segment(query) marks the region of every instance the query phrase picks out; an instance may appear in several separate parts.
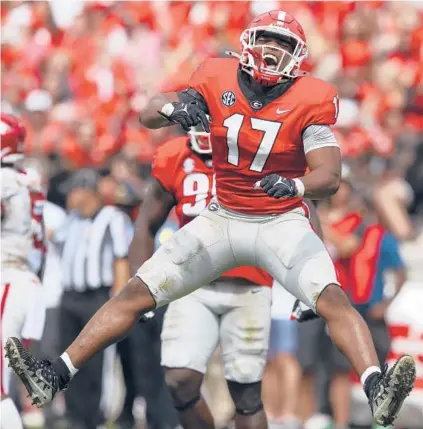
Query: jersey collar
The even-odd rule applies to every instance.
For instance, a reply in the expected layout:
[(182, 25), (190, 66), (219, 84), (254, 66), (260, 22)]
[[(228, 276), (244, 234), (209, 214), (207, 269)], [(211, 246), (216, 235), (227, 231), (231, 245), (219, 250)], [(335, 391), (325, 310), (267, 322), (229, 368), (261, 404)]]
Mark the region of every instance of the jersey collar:
[(272, 102), (284, 94), (294, 83), (294, 79), (291, 79), (286, 82), (275, 85), (276, 86), (269, 87), (261, 86), (259, 93), (255, 88), (253, 91), (252, 80), (253, 78), (239, 68), (237, 72), (237, 79), (241, 91), (249, 103), (249, 104), (253, 110), (259, 110)]

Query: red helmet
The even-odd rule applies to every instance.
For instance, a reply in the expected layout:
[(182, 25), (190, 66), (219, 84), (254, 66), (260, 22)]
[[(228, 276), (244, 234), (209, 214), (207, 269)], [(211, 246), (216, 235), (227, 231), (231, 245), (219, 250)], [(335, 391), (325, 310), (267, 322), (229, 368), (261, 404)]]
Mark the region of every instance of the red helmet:
[(3, 163), (13, 164), (24, 157), (24, 142), (26, 134), (25, 129), (19, 120), (13, 115), (1, 113), (0, 128), (1, 144), (0, 161)]
[[(308, 51), (305, 34), (300, 24), (296, 21), (294, 17), (281, 10), (275, 10), (260, 15), (253, 20), (242, 34), (240, 39), (242, 46), (242, 52), (240, 58), (240, 62), (242, 69), (263, 85), (273, 85), (279, 83), (284, 77), (295, 78), (299, 76), (301, 63), (308, 57)], [(292, 47), (292, 53), (281, 47), (273, 47), (271, 48), (284, 52), (277, 64), (270, 66), (266, 63), (264, 56), (266, 45), (260, 45), (255, 42), (261, 34), (267, 34), (273, 37), (281, 39), (288, 42)], [(288, 55), (289, 61), (284, 60)]]

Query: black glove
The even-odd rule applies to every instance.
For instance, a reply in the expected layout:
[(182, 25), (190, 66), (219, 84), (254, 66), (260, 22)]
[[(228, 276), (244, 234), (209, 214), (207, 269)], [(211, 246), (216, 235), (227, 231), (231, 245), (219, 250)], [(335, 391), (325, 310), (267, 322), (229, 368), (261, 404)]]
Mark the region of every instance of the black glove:
[(295, 183), (293, 179), (283, 177), (276, 174), (270, 174), (259, 181), (255, 184), (255, 188), (261, 187), (269, 196), (273, 196), (275, 198), (292, 198), (297, 196), (297, 188)]
[(301, 302), (297, 299), (294, 304), (291, 314), (291, 320), (295, 320), (298, 322), (303, 322), (316, 319), (319, 318), (319, 314), (318, 316), (313, 310), (309, 308), (304, 306), (304, 308), (301, 307)]
[(192, 101), (188, 103), (176, 102), (166, 104), (159, 113), (168, 120), (172, 122), (177, 123), (187, 132), (190, 131), (191, 127), (201, 124), (206, 132), (210, 132), (209, 123), (206, 113), (196, 101)]

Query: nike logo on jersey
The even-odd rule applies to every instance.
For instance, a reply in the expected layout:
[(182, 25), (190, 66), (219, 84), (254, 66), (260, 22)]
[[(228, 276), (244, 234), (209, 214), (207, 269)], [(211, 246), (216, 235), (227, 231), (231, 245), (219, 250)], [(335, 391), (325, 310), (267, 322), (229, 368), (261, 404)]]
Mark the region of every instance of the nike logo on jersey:
[(278, 108), (277, 107), (276, 113), (278, 114), (282, 114), (290, 112), (292, 109), (285, 110), (281, 110)]

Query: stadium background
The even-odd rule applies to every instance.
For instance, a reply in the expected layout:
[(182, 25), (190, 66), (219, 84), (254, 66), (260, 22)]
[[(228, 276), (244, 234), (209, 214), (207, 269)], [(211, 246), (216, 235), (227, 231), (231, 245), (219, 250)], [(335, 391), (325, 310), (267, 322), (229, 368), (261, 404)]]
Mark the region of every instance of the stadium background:
[[(304, 68), (337, 85), (340, 97), (340, 114), (335, 130), (344, 156), (345, 172), (358, 195), (371, 202), (368, 210), (376, 210), (386, 226), (401, 242), (401, 250), (408, 268), (408, 282), (387, 315), (395, 336), (391, 356), (404, 352), (412, 353), (418, 360), (419, 389), (412, 399), (423, 409), (423, 322), (420, 309), (423, 298), (423, 221), (423, 165), (423, 4), (419, 2), (281, 2), (275, 1), (105, 2), (55, 1), (49, 2), (33, 2), (25, 1), (1, 2), (1, 110), (22, 115), (28, 131), (26, 151), (42, 172), (50, 200), (66, 208), (67, 182), (74, 172), (83, 167), (94, 167), (102, 172), (101, 192), (108, 203), (118, 205), (134, 215), (134, 209), (142, 199), (155, 149), (170, 137), (182, 132), (176, 127), (153, 131), (140, 128), (136, 114), (155, 92), (180, 90), (188, 85), (190, 75), (205, 57), (223, 55), (226, 49), (239, 51), (239, 35), (253, 15), (281, 7), (295, 16), (305, 29), (311, 54)], [(365, 401), (360, 390), (353, 392), (358, 416)], [(423, 415), (417, 418), (417, 427), (423, 427)]]

